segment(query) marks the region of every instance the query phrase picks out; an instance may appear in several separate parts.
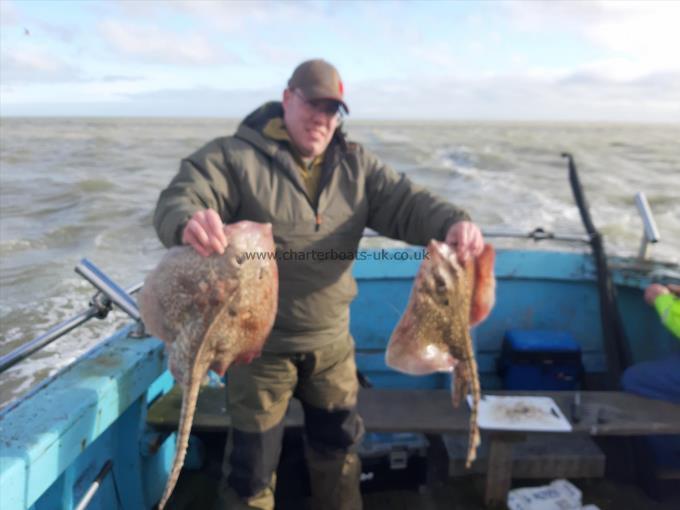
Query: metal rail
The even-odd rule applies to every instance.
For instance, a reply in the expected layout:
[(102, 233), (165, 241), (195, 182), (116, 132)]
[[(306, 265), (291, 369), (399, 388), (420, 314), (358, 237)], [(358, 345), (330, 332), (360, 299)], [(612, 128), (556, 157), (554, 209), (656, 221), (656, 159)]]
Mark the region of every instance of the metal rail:
[(103, 480), (110, 471), (111, 473), (112, 465), (112, 460), (107, 460), (93, 482), (77, 505), (74, 510), (85, 510), (88, 506), (101, 486)]
[(591, 236), (584, 234), (564, 234), (549, 232), (540, 227), (528, 232), (517, 230), (494, 230), (490, 231), (486, 230), (482, 232), (484, 237), (491, 238), (514, 238), (531, 239), (537, 242), (545, 240), (580, 243), (587, 244), (591, 243)]
[[(482, 230), (482, 233), (485, 238), (508, 238), (531, 239), (537, 242), (546, 240), (575, 243), (589, 244), (592, 238), (586, 234), (577, 234), (555, 233), (546, 230), (540, 227), (530, 231), (525, 231), (508, 229), (490, 230)], [(373, 230), (366, 228), (363, 233), (363, 237), (382, 237), (380, 234)]]
[(139, 313), (136, 303), (129, 296), (142, 288), (142, 281), (124, 290), (116, 284), (88, 260), (84, 258), (75, 268), (76, 272), (86, 277), (100, 292), (94, 295), (90, 302), (90, 307), (61, 323), (51, 328), (47, 332), (20, 346), (9, 353), (0, 357), (0, 373), (3, 372), (77, 327), (93, 318), (104, 319), (112, 308), (112, 304), (119, 306), (135, 320), (139, 320)]

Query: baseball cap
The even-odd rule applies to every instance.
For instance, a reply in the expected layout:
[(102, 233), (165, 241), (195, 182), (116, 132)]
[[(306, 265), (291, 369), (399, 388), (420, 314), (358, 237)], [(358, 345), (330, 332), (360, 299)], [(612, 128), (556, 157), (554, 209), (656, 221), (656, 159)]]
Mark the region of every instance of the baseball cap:
[(297, 66), (288, 82), (289, 89), (300, 89), (304, 95), (309, 100), (322, 99), (329, 99), (337, 101), (341, 104), (346, 113), (349, 113), (349, 109), (343, 98), (344, 94), (344, 89), (342, 81), (336, 68), (325, 60), (319, 59), (312, 59), (304, 62)]

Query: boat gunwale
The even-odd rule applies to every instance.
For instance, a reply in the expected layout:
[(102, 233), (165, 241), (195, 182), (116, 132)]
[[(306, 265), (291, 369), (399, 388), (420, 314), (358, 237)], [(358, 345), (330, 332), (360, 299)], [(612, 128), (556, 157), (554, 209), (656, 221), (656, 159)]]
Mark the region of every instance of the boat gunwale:
[[(54, 483), (85, 448), (96, 440), (137, 399), (144, 398), (146, 403), (169, 388), (149, 389), (167, 372), (163, 343), (154, 338), (138, 339), (126, 337), (131, 325), (120, 330), (70, 365), (0, 412), (0, 428), (3, 432), (0, 462), (0, 504), (3, 508), (30, 507)], [(502, 249), (498, 251), (497, 279), (502, 280), (553, 280), (580, 282), (594, 282), (595, 274), (591, 254), (558, 251)], [(419, 259), (402, 262), (362, 261), (355, 264), (354, 275), (358, 280), (412, 279), (420, 264)], [(661, 270), (680, 282), (680, 274), (674, 265), (645, 262), (640, 266), (625, 258), (613, 258), (621, 262), (629, 262), (624, 272), (613, 270), (615, 284), (642, 288), (655, 279)], [(416, 247), (386, 249), (423, 250)], [(71, 406), (64, 407), (64, 402), (72, 402)]]

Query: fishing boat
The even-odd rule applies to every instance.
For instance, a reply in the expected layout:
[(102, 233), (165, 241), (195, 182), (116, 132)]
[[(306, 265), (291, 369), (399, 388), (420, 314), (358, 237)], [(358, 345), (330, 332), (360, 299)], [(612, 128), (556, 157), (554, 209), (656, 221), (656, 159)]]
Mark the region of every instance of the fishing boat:
[[(132, 321), (84, 356), (0, 412), (0, 506), (3, 510), (90, 509), (151, 509), (159, 502), (173, 458), (176, 439), (171, 426), (164, 426), (160, 409), (172, 400), (174, 381), (169, 373), (162, 342), (144, 334), (133, 295), (139, 284), (124, 290), (86, 259), (75, 269), (99, 290), (86, 311), (0, 360), (5, 369), (91, 317), (103, 317), (114, 305), (128, 312)], [(473, 332), (483, 392), (503, 389), (504, 385), (498, 362), (508, 330), (567, 332), (579, 343), (583, 370), (581, 388), (614, 389), (623, 368), (638, 361), (661, 358), (677, 348), (677, 341), (663, 328), (653, 309), (642, 301), (642, 290), (653, 281), (680, 283), (680, 267), (648, 258), (649, 246), (660, 239), (643, 195), (637, 197), (645, 228), (638, 257), (606, 257), (601, 236), (592, 223), (573, 160), (568, 156), (572, 185), (587, 232), (571, 236), (537, 229), (531, 232), (485, 231), (486, 238), (515, 237), (534, 243), (546, 240), (591, 249), (554, 251), (520, 248), (498, 249), (496, 263), (497, 301), (490, 317)], [(357, 363), (366, 391), (413, 391), (418, 395), (440, 395), (449, 389), (451, 376), (447, 372), (417, 377), (396, 373), (385, 365), (384, 352), (389, 336), (407, 302), (419, 263), (416, 246), (360, 250), (353, 269), (360, 291), (351, 306), (351, 331), (356, 343)], [(391, 433), (369, 431), (362, 454), (365, 466), (362, 476), (366, 508), (418, 508), (429, 497), (428, 508), (436, 508), (436, 492), (428, 489), (433, 467), (424, 451), (443, 444), (450, 470), (438, 478), (440, 487), (462, 473), (453, 469), (455, 454), (446, 447), (451, 437), (422, 430)], [(209, 409), (202, 418), (200, 404), (183, 474), (168, 508), (209, 508), (225, 438), (223, 422), (211, 423)], [(294, 469), (279, 469), (283, 488), (277, 496), (277, 508), (298, 508), (305, 495), (305, 478)], [(301, 457), (296, 448), (296, 427), (287, 432), (281, 466), (296, 466)], [(390, 473), (401, 492), (390, 501)], [(658, 432), (674, 432), (667, 422)], [(214, 381), (213, 392), (220, 392), (220, 380)], [(450, 496), (440, 508), (452, 508)], [(415, 403), (403, 401), (406, 411)], [(416, 478), (411, 491), (403, 492)], [(215, 415), (225, 415), (223, 407)]]

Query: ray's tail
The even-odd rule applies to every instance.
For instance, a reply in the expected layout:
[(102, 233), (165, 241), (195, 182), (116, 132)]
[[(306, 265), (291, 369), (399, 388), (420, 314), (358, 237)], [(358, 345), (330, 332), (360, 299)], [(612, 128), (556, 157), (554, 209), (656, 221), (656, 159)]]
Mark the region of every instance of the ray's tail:
[[(495, 301), (495, 289), (496, 285), (494, 273), (495, 250), (491, 244), (485, 244), (483, 251), (474, 261), (474, 271), (473, 290), (470, 305), (470, 325), (474, 326), (484, 320), (490, 313)], [(470, 389), (472, 397), (469, 430), (469, 441), (466, 468), (470, 468), (472, 463), (476, 458), (476, 451), (481, 442), (481, 438), (477, 422), (479, 405), (481, 394), (478, 371), (471, 335), (467, 336), (465, 344), (465, 377), (466, 381), (465, 392)]]
[(481, 443), (481, 438), (477, 422), (479, 401), (481, 397), (481, 390), (479, 381), (478, 370), (473, 348), (471, 335), (468, 332), (464, 346), (463, 359), (461, 359), (455, 368), (454, 377), (452, 377), (452, 400), (454, 407), (458, 407), (461, 400), (465, 400), (469, 391), (472, 398), (470, 413), (468, 446), (468, 450), (466, 460), (466, 468), (470, 468), (472, 463), (476, 458), (476, 452), (478, 447)]
[(165, 488), (163, 495), (158, 506), (158, 510), (163, 510), (175, 487), (179, 477), (186, 455), (189, 437), (194, 417), (201, 382), (203, 375), (195, 374), (195, 366), (191, 374), (188, 384), (184, 391), (177, 435), (175, 457), (173, 463)]
[(473, 355), (467, 362), (468, 366), (469, 383), (472, 396), (472, 402), (469, 426), (469, 437), (468, 452), (466, 460), (466, 468), (470, 468), (472, 463), (476, 458), (476, 451), (481, 442), (480, 434), (477, 422), (478, 414), (478, 410), (481, 392), (479, 382), (477, 364)]

